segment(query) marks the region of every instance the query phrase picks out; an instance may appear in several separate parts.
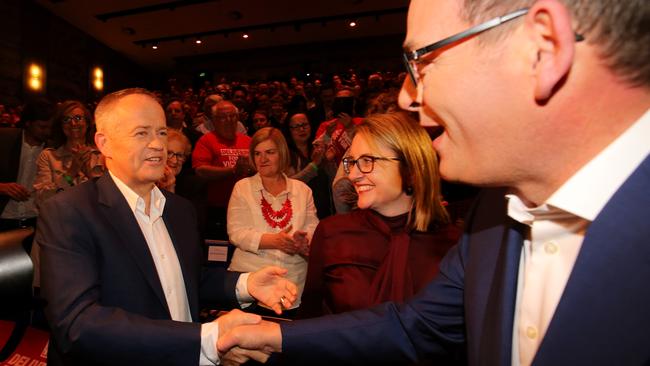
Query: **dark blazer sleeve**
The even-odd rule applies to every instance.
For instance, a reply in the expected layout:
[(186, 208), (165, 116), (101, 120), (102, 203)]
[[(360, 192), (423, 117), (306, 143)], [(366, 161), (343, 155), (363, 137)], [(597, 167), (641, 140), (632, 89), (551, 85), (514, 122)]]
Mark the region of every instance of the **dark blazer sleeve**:
[(406, 304), (386, 303), (370, 309), (281, 324), (283, 341), (281, 359), (292, 364), (361, 364), (411, 363), (435, 354), (445, 354), (450, 346), (464, 343), (463, 288), (463, 243), (451, 249), (441, 264), (439, 276), (419, 293), (416, 297)]

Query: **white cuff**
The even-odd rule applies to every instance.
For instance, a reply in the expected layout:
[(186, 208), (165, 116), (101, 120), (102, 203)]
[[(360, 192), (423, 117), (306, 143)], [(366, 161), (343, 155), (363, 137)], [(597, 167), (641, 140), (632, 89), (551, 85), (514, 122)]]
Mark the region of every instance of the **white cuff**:
[(236, 288), (236, 297), (241, 307), (245, 308), (251, 305), (255, 300), (248, 292), (247, 283), (248, 278), (251, 273), (242, 273), (239, 277), (237, 281)]
[(208, 366), (219, 365), (220, 362), (218, 352), (216, 345), (218, 339), (219, 333), (218, 323), (214, 320), (213, 322), (201, 324), (201, 348), (199, 364), (201, 366)]

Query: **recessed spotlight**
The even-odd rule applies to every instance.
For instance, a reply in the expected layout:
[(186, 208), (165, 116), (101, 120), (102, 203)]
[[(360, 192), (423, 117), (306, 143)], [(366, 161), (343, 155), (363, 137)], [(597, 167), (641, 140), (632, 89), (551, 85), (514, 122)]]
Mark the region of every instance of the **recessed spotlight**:
[(157, 44), (153, 44), (155, 45), (152, 45), (152, 49), (157, 50), (158, 49), (158, 45)]
[(196, 39), (195, 42), (197, 44), (202, 44), (202, 40), (200, 39)]
[(357, 23), (355, 21), (351, 21), (349, 24), (350, 27), (356, 27)]
[(245, 33), (241, 36), (245, 39), (249, 38), (249, 35), (246, 33)]

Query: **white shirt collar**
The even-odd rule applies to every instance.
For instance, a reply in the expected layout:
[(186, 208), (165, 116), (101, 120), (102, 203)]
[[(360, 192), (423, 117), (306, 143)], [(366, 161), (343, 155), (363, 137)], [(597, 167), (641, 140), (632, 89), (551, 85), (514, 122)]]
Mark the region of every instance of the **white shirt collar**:
[[(109, 174), (122, 194), (125, 198), (130, 208), (134, 214), (138, 211), (144, 214), (145, 210), (144, 203), (145, 205), (144, 199), (135, 192), (109, 170)], [(150, 213), (149, 218), (153, 220), (161, 216), (165, 205), (166, 199), (158, 187), (154, 185), (153, 189), (150, 191), (151, 199)]]
[[(568, 180), (542, 205), (532, 210), (539, 210), (549, 206), (565, 211), (590, 221), (594, 220), (614, 194), (650, 153), (650, 109), (644, 115), (589, 162), (579, 170)], [(508, 200), (508, 215), (519, 222), (525, 223), (531, 219), (531, 209), (527, 208), (519, 198), (514, 195), (507, 195)]]
[[(259, 173), (257, 173), (251, 177), (253, 191), (258, 191), (265, 190), (264, 186), (263, 185), (261, 177)], [(285, 175), (287, 174), (282, 173), (283, 177), (285, 178), (286, 184), (286, 188), (276, 196), (291, 192), (291, 179), (290, 179)]]

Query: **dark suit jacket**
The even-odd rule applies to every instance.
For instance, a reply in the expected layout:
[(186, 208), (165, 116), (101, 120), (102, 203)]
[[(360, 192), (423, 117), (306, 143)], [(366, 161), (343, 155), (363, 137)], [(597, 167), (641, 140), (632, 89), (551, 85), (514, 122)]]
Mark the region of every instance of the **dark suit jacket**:
[[(154, 263), (144, 237), (126, 200), (108, 174), (93, 180), (59, 194), (46, 201), (41, 209), (36, 239), (41, 247), (41, 271), (42, 293), (47, 302), (45, 313), (53, 332), (48, 355), (50, 365), (197, 365), (200, 351), (200, 324), (172, 321)], [(235, 305), (234, 290), (238, 274), (226, 274), (223, 269), (202, 269), (202, 252), (193, 208), (188, 201), (164, 191), (166, 199), (163, 218), (175, 248), (183, 275), (193, 321), (197, 321), (199, 309), (199, 293), (207, 300), (231, 307)]]
[[(19, 168), (22, 139), (22, 129), (14, 128), (0, 128), (0, 183), (16, 182)], [(9, 200), (9, 196), (0, 195), (0, 214), (2, 213)], [(31, 187), (26, 188), (31, 189)]]
[[(522, 228), (507, 217), (503, 191), (495, 190), (482, 194), (467, 220), (467, 227), (458, 245), (452, 248), (441, 264), (440, 275), (413, 300), (403, 305), (387, 303), (372, 309), (299, 322), (282, 324), (283, 344), (283, 358), (296, 363), (313, 364), (377, 364), (393, 362), (399, 364), (415, 360), (429, 354), (444, 352), (456, 344), (466, 345), (469, 365), (510, 365), (513, 318), (516, 294), (517, 274), (523, 234)], [(533, 362), (537, 365), (641, 365), (650, 363), (650, 284), (650, 227), (648, 219), (650, 215), (650, 157), (646, 159), (610, 200), (590, 226), (564, 292)]]

